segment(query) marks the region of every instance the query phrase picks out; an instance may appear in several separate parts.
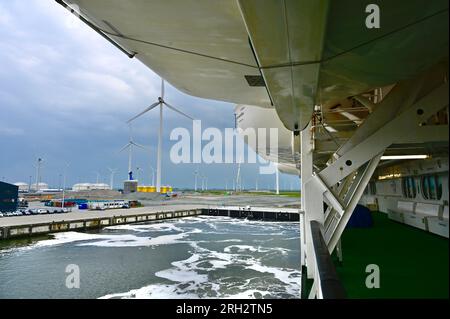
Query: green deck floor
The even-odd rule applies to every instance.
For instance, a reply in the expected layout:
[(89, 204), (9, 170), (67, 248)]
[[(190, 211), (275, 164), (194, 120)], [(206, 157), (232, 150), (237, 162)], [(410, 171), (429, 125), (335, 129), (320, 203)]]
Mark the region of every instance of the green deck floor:
[[(392, 221), (384, 213), (373, 213), (374, 227), (366, 229), (346, 229), (343, 235), (342, 240), (343, 261), (342, 265), (337, 264), (337, 272), (344, 285), (349, 298), (449, 298), (449, 243), (448, 239), (405, 225)], [(370, 289), (366, 288), (365, 282), (368, 275), (365, 271), (367, 264), (375, 264), (379, 266), (380, 272), (380, 289)]]

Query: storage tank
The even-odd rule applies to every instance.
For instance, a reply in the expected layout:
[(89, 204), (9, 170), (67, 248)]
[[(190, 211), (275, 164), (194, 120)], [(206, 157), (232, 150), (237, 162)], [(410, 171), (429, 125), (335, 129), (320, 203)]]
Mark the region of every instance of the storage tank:
[(34, 191), (46, 189), (50, 188), (48, 187), (50, 186), (46, 183), (41, 182), (39, 183), (38, 184), (38, 188), (36, 183), (33, 183), (31, 186), (31, 190)]
[(21, 192), (28, 192), (30, 187), (30, 185), (26, 183), (22, 182), (18, 182), (13, 184), (18, 187), (18, 191)]

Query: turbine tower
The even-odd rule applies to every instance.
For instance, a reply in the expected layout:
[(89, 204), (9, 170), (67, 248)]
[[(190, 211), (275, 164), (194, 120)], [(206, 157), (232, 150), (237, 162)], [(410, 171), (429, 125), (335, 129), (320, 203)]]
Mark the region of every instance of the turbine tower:
[(158, 193), (161, 189), (161, 181), (162, 159), (162, 146), (163, 140), (162, 142), (163, 128), (163, 105), (174, 111), (192, 120), (194, 120), (193, 118), (186, 114), (164, 101), (164, 83), (165, 83), (164, 79), (161, 79), (161, 96), (157, 98), (159, 100), (148, 107), (143, 111), (129, 120), (127, 123), (131, 123), (131, 122), (153, 109), (159, 105), (160, 109), (159, 124), (158, 145), (157, 164), (157, 176), (156, 187)]
[(236, 191), (241, 191), (242, 189), (241, 178), (240, 173), (242, 158), (241, 156), (238, 163), (238, 166), (236, 180)]
[(152, 174), (152, 182), (151, 186), (154, 186), (155, 184), (155, 171), (153, 167), (153, 166), (150, 165), (150, 167)]
[(43, 161), (42, 157), (37, 159), (36, 172), (36, 193), (40, 192), (39, 191), (39, 183), (41, 182), (41, 178), (40, 174), (41, 170), (41, 165)]
[(100, 173), (98, 171), (94, 171), (94, 172), (96, 175), (96, 184), (100, 183), (99, 182), (100, 177)]
[(130, 126), (130, 131), (129, 142), (118, 152), (121, 152), (125, 150), (126, 149), (128, 149), (128, 170), (129, 180), (133, 180), (132, 165), (132, 153), (133, 147), (141, 148), (145, 148), (145, 147), (133, 141), (132, 134), (131, 124)]
[(194, 184), (194, 190), (196, 193), (197, 189), (197, 183), (199, 172), (198, 165), (196, 170), (195, 170), (193, 174), (194, 174), (195, 181)]
[(275, 167), (276, 183), (276, 194), (279, 195), (279, 176), (278, 163), (275, 163)]
[(110, 189), (113, 190), (114, 182), (114, 176), (117, 171), (117, 169), (108, 168), (108, 169), (110, 172)]

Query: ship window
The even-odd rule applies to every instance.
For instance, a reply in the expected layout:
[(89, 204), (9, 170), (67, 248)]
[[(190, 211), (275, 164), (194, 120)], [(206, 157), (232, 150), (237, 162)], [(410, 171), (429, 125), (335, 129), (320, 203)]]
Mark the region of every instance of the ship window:
[(413, 177), (406, 177), (402, 179), (402, 192), (404, 197), (409, 198), (415, 198), (416, 196), (416, 185), (415, 181)]
[(373, 181), (369, 183), (369, 188), (371, 196), (372, 195), (376, 195), (377, 190), (376, 189), (376, 183)]
[(440, 200), (442, 197), (442, 176), (438, 176), (436, 177), (437, 189), (437, 200)]
[(442, 177), (437, 175), (427, 175), (422, 177), (422, 194), (425, 199), (434, 200), (440, 200), (442, 196)]

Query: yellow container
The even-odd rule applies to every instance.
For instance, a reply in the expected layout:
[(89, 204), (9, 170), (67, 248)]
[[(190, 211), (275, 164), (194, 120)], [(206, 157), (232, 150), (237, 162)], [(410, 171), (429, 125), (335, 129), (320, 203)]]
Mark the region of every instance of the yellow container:
[(145, 190), (145, 188), (141, 186), (138, 186), (137, 189), (138, 192), (144, 192)]

